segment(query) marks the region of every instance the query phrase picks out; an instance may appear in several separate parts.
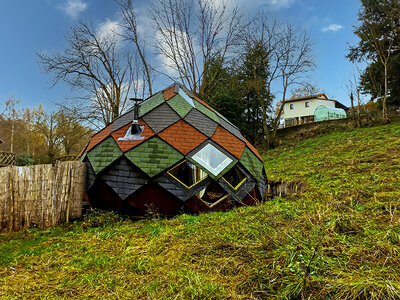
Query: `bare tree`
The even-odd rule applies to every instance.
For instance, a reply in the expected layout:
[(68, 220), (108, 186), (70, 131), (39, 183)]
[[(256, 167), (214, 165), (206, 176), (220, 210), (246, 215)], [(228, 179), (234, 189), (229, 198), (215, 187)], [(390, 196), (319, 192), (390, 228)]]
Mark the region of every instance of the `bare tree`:
[(274, 120), (272, 128), (272, 141), (276, 140), (275, 139), (281, 115), (283, 111), (287, 92), (289, 87), (297, 84), (301, 84), (306, 73), (312, 70), (315, 66), (312, 54), (312, 42), (308, 33), (304, 30), (299, 29), (290, 24), (286, 24), (282, 30), (282, 39), (280, 39), (279, 50), (276, 60), (276, 64), (279, 71), (278, 76), (281, 86), (282, 104), (278, 112), (277, 118)]
[(75, 110), (81, 114), (81, 117), (95, 124), (101, 123), (104, 125), (108, 125), (126, 109), (128, 94), (131, 88), (132, 76), (131, 53), (121, 49), (119, 42), (118, 35), (112, 32), (101, 32), (101, 30), (96, 30), (90, 22), (79, 21), (77, 25), (73, 26), (70, 30), (67, 36), (68, 47), (61, 53), (51, 53), (43, 52), (37, 53), (38, 61), (45, 73), (51, 73), (54, 77), (53, 86), (62, 80), (73, 88), (77, 88), (88, 93), (83, 97), (76, 98), (78, 103), (63, 105), (67, 109), (72, 107), (80, 109)]
[[(344, 88), (349, 97), (351, 101), (352, 113), (352, 117), (354, 122), (354, 126), (356, 127), (360, 127), (362, 126), (360, 113), (361, 107), (360, 90), (361, 92), (360, 77), (360, 71), (357, 67), (357, 73), (355, 72), (354, 71), (346, 83)], [(358, 96), (357, 97), (357, 113), (356, 113), (354, 105), (354, 95)]]
[(207, 76), (210, 63), (215, 59), (222, 63), (226, 61), (230, 51), (237, 42), (241, 29), (241, 16), (237, 7), (229, 8), (226, 0), (219, 5), (210, 0), (155, 0), (151, 5), (150, 13), (156, 29), (156, 42), (155, 46), (159, 53), (163, 57), (165, 66), (173, 71), (173, 75), (164, 74), (171, 78), (179, 80), (186, 85), (193, 91), (203, 96), (216, 79), (218, 74), (212, 77)]
[[(142, 68), (143, 73), (141, 74), (145, 80), (143, 80), (143, 89), (148, 88), (148, 92), (150, 96), (153, 94), (152, 87), (153, 75), (152, 68), (147, 57), (146, 45), (139, 35), (137, 17), (131, 0), (116, 0), (120, 7), (121, 11), (121, 15), (124, 21), (122, 25), (125, 30), (123, 36), (126, 40), (131, 41), (134, 45), (141, 63), (139, 65), (139, 60), (135, 61), (136, 69), (136, 75), (140, 75), (140, 71)], [(136, 79), (136, 83), (140, 82)]]
[(4, 103), (4, 107), (0, 109), (0, 118), (3, 117), (3, 116), (5, 113), (7, 109), (7, 107)]
[(47, 113), (40, 104), (36, 109), (32, 110), (32, 115), (33, 131), (41, 136), (44, 142), (47, 158), (47, 162), (52, 162), (59, 152), (60, 152), (61, 148), (62, 139), (59, 130), (60, 129), (57, 125), (57, 113)]
[[(271, 20), (267, 15), (261, 14), (249, 29), (245, 39), (246, 43), (252, 43), (261, 41), (267, 50), (267, 57), (263, 58), (268, 61), (268, 78), (266, 83), (267, 95), (281, 95), (281, 99), (278, 106), (275, 119), (272, 119), (270, 124), (267, 123), (268, 113), (266, 104), (271, 103), (272, 99), (269, 102), (261, 101), (261, 105), (263, 114), (263, 125), (267, 146), (270, 147), (274, 144), (279, 123), (283, 110), (288, 89), (293, 86), (301, 84), (306, 74), (313, 69), (315, 65), (312, 54), (312, 42), (308, 33), (304, 30), (295, 27), (291, 24), (282, 24), (276, 20)], [(281, 86), (277, 89), (274, 87)]]
[(57, 132), (57, 136), (60, 138), (63, 150), (66, 155), (77, 154), (89, 139), (93, 132), (92, 130), (86, 127), (82, 126), (78, 120), (75, 115), (68, 112), (61, 108), (54, 114), (50, 114), (50, 117), (54, 118), (56, 122)]
[(15, 97), (16, 96), (12, 96), (7, 100), (5, 102), (5, 106), (4, 110), (0, 116), (4, 116), (6, 119), (10, 124), (10, 148), (9, 150), (12, 154), (14, 151), (14, 141), (16, 126), (16, 124), (20, 117), (24, 114), (23, 110), (18, 109), (18, 105), (22, 102)]
[(324, 93), (326, 93), (324, 91), (317, 86), (317, 84), (312, 84), (308, 82), (303, 82), (305, 83), (301, 83), (299, 87), (296, 88), (291, 90), (291, 98), (295, 98), (313, 95)]

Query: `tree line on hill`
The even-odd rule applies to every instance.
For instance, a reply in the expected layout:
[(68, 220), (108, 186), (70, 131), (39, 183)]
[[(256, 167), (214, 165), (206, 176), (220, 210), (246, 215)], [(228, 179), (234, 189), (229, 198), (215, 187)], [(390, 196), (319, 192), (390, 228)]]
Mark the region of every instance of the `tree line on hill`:
[(86, 144), (94, 130), (81, 125), (76, 119), (74, 115), (67, 112), (62, 109), (52, 112), (45, 111), (44, 107), (40, 105), (31, 109), (29, 108), (20, 108), (21, 102), (14, 97), (10, 97), (6, 102), (0, 113), (0, 137), (4, 143), (0, 145), (0, 151), (15, 153), (16, 155), (17, 165), (27, 165), (41, 163), (52, 163), (53, 160), (65, 155), (77, 155)]

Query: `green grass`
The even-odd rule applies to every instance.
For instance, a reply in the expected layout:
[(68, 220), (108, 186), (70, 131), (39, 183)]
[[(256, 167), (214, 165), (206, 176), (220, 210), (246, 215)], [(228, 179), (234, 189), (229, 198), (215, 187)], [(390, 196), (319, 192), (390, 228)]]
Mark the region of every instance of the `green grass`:
[(143, 220), (134, 222), (122, 219), (112, 213), (104, 214), (94, 213), (83, 221), (46, 230), (35, 229), (17, 233), (0, 235), (0, 297), (4, 299), (36, 298), (65, 299), (264, 299), (398, 299), (400, 295), (400, 223), (399, 214), (400, 192), (400, 123), (342, 132), (335, 132), (264, 152), (267, 173), (270, 179), (300, 180), (305, 182), (306, 188), (302, 194), (272, 200), (256, 207), (245, 207), (225, 213), (219, 212), (196, 216), (184, 215), (168, 220)]

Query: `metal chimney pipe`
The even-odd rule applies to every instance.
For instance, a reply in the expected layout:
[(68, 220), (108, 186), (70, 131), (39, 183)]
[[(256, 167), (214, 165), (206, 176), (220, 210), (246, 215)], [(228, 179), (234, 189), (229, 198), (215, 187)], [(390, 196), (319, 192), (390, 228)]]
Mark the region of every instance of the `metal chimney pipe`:
[(141, 129), (138, 122), (139, 116), (139, 105), (142, 100), (143, 99), (135, 98), (130, 98), (130, 100), (134, 101), (134, 117), (132, 123), (131, 132), (133, 135), (137, 134), (141, 132)]

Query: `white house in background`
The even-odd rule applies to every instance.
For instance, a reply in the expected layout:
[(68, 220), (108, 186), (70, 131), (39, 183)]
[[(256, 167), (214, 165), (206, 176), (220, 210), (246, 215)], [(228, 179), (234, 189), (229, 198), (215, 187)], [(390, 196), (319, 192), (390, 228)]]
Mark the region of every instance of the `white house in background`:
[(342, 109), (346, 111), (349, 109), (347, 107), (336, 100), (330, 99), (323, 93), (322, 94), (312, 95), (304, 97), (294, 98), (289, 99), (285, 101), (283, 112), (284, 118), (284, 127), (294, 126), (297, 125), (314, 122), (314, 112), (316, 108), (322, 105), (331, 108), (335, 108)]

